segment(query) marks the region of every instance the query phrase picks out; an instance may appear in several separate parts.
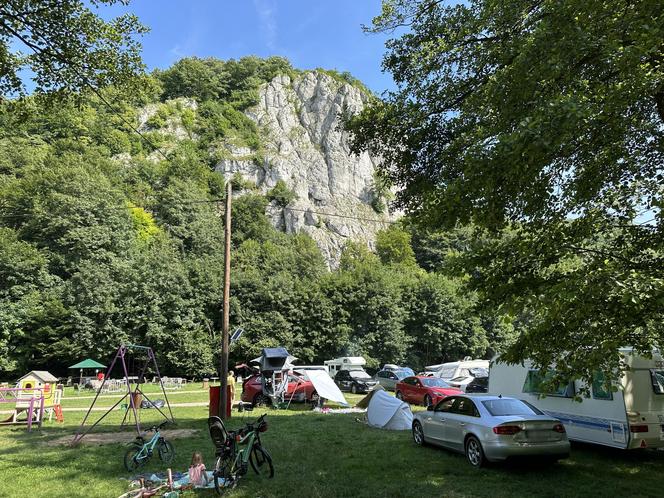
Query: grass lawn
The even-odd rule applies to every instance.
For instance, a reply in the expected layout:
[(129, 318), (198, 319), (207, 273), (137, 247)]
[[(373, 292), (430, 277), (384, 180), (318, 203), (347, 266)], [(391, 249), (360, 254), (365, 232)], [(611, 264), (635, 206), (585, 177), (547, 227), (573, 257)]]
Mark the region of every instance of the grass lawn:
[[(434, 448), (414, 446), (409, 432), (392, 432), (373, 429), (355, 421), (358, 414), (335, 415), (293, 409), (268, 411), (269, 430), (262, 439), (275, 460), (275, 479), (258, 479), (252, 472), (227, 496), (238, 497), (322, 497), (499, 496), (661, 496), (661, 477), (664, 473), (664, 452), (629, 453), (589, 446), (573, 445), (571, 459), (552, 466), (515, 464), (494, 466), (479, 470), (471, 468), (462, 456)], [(124, 444), (84, 445), (77, 448), (48, 444), (54, 438), (73, 434), (85, 412), (65, 412), (65, 424), (45, 423), (42, 430), (28, 434), (23, 427), (0, 427), (0, 497), (117, 497), (126, 490), (129, 477), (122, 464)], [(201, 429), (196, 437), (173, 440), (177, 455), (172, 469), (186, 471), (193, 451), (202, 451), (209, 467), (212, 463), (213, 449), (206, 431), (207, 407), (175, 407), (178, 428)], [(233, 428), (262, 414), (264, 410), (235, 414), (229, 426)], [(122, 412), (114, 412), (104, 421), (100, 431), (116, 431)], [(154, 410), (144, 410), (142, 416), (145, 425), (157, 419)], [(148, 472), (165, 470), (156, 457), (144, 471)], [(214, 492), (198, 491), (182, 495), (186, 497), (213, 497)], [(349, 395), (355, 401), (360, 397)]]
[[(202, 389), (201, 383), (190, 383), (181, 389), (169, 390), (165, 390), (170, 403), (208, 402), (208, 390)], [(90, 390), (84, 390), (78, 395), (73, 388), (65, 388), (64, 397), (62, 404), (63, 408), (88, 408), (94, 399), (94, 391)], [(127, 391), (118, 393), (107, 393), (100, 395), (94, 407), (112, 407)], [(158, 385), (146, 384), (140, 387), (146, 395), (152, 400), (159, 399), (163, 399), (163, 395)], [(237, 392), (241, 391), (240, 385)]]

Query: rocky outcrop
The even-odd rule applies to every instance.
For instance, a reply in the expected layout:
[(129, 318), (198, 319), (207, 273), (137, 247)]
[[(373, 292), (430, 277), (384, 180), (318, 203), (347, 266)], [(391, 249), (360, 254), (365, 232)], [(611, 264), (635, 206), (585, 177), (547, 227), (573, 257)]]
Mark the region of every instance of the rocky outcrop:
[(305, 232), (314, 239), (331, 267), (337, 266), (342, 247), (349, 239), (363, 241), (372, 246), (376, 231), (386, 227), (385, 223), (367, 220), (387, 220), (388, 216), (379, 214), (372, 208), (373, 194), (372, 190), (376, 160), (365, 153), (358, 156), (351, 154), (347, 134), (340, 128), (340, 114), (345, 111), (356, 112), (362, 108), (368, 97), (363, 91), (321, 72), (304, 72), (293, 80), (287, 76), (280, 76), (260, 88), (260, 103), (246, 113), (256, 123), (261, 131), (264, 147), (260, 160), (256, 161), (254, 151), (240, 147), (231, 149), (232, 158), (220, 161), (216, 169), (228, 177), (238, 172), (246, 179), (253, 181), (261, 191), (267, 192), (281, 180), (297, 195), (297, 199), (284, 207), (272, 204), (267, 212), (276, 226), (288, 232)]

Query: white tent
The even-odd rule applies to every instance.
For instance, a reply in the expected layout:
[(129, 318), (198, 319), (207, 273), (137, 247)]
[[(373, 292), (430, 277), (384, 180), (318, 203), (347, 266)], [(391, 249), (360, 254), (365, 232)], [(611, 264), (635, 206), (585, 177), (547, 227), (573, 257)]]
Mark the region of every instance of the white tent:
[(394, 397), (383, 390), (377, 390), (371, 398), (367, 411), (367, 420), (369, 425), (373, 427), (391, 430), (410, 430), (412, 425), (413, 418), (412, 413), (408, 404)]
[(329, 376), (325, 370), (305, 370), (303, 373), (305, 378), (311, 381), (319, 396), (328, 400), (336, 402), (343, 405), (347, 405), (345, 398), (339, 388)]

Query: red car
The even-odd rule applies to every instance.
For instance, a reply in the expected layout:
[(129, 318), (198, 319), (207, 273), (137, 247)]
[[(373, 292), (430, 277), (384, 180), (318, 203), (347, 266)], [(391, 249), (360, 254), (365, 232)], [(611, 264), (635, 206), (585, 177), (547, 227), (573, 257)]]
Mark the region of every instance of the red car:
[(451, 386), (440, 378), (424, 376), (410, 376), (398, 382), (395, 389), (397, 398), (410, 403), (421, 404), (427, 406), (436, 404), (445, 397), (454, 395), (463, 394), (461, 390)]
[[(315, 402), (318, 400), (318, 396), (312, 383), (302, 377), (291, 374), (289, 374), (289, 380), (285, 396), (286, 401), (291, 400), (294, 402), (305, 402), (303, 401)], [(267, 405), (271, 402), (269, 397), (263, 394), (262, 388), (261, 375), (254, 375), (244, 381), (241, 400), (246, 403), (250, 403), (254, 406), (263, 406)]]

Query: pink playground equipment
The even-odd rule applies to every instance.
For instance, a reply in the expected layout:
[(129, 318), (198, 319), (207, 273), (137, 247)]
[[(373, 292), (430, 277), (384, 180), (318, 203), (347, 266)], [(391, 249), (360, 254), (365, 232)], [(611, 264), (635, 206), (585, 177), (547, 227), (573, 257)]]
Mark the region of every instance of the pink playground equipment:
[(37, 423), (40, 428), (46, 415), (51, 419), (54, 412), (58, 421), (61, 421), (61, 411), (60, 404), (63, 390), (57, 388), (57, 379), (48, 372), (44, 371), (32, 371), (19, 379), (15, 388), (0, 388), (0, 408), (4, 404), (14, 404), (14, 411), (6, 420), (1, 420), (0, 424), (27, 424), (27, 428), (30, 432), (33, 424)]
[[(175, 421), (153, 350), (149, 347), (131, 344), (127, 345), (122, 344), (118, 349), (115, 356), (107, 370), (99, 387), (96, 395), (77, 431), (72, 444), (76, 444), (87, 434), (92, 430), (110, 413), (119, 405), (128, 398), (128, 402), (121, 425), (123, 428), (133, 414), (137, 436), (142, 434), (139, 415), (142, 398), (151, 403), (151, 401), (141, 388), (141, 384), (145, 382), (145, 377), (148, 367), (153, 367), (168, 409), (169, 415), (165, 414), (157, 405), (152, 405), (165, 419), (171, 422)], [(114, 405), (109, 408), (91, 425), (86, 427), (86, 423), (100, 394), (104, 391), (104, 387), (110, 378), (116, 363), (121, 366), (124, 379), (123, 384), (126, 388), (126, 392)], [(132, 353), (137, 353), (142, 356), (142, 365), (137, 376), (129, 376), (128, 361), (131, 357), (130, 363), (133, 364)]]

